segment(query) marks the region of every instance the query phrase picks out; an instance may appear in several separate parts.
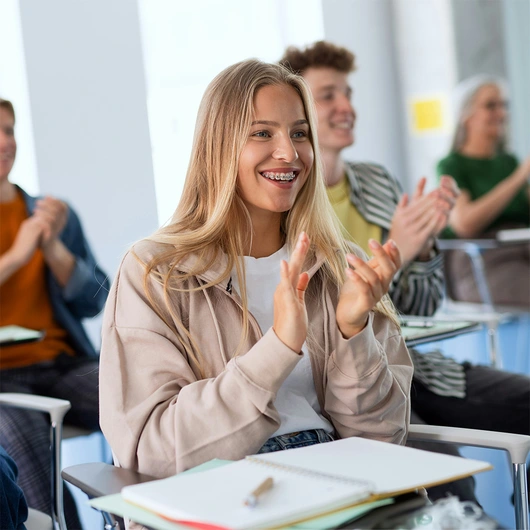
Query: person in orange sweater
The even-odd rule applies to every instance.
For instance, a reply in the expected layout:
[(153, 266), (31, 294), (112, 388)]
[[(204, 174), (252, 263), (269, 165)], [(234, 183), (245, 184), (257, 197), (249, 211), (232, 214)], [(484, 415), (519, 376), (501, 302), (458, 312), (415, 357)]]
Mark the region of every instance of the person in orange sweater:
[[(15, 114), (12, 103), (0, 98), (0, 326), (16, 325), (45, 331), (42, 341), (0, 347), (0, 391), (31, 393), (70, 400), (72, 407), (65, 421), (86, 428), (98, 430), (98, 365), (97, 354), (82, 325), (82, 319), (94, 316), (101, 311), (107, 296), (109, 282), (104, 272), (98, 267), (87, 242), (77, 215), (65, 202), (53, 197), (34, 198), (8, 179), (16, 157)], [(0, 443), (17, 463), (20, 473), (19, 482), (30, 507), (50, 514), (49, 425), (43, 414), (9, 407), (0, 407)], [(81, 528), (74, 501), (65, 489), (65, 512), (69, 528)]]

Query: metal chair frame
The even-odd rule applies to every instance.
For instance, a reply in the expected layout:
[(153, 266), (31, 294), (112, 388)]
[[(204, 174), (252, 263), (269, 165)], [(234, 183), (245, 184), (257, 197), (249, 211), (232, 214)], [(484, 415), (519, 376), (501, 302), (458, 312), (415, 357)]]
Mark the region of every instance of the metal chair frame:
[(50, 457), (51, 479), (51, 511), (54, 528), (61, 530), (67, 530), (64, 514), (63, 491), (63, 481), (61, 477), (62, 459), (61, 443), (63, 439), (92, 434), (90, 431), (74, 427), (65, 426), (63, 431), (63, 420), (65, 415), (71, 407), (70, 402), (66, 400), (47, 397), (38, 395), (19, 393), (0, 393), (0, 404), (48, 413), (50, 420)]

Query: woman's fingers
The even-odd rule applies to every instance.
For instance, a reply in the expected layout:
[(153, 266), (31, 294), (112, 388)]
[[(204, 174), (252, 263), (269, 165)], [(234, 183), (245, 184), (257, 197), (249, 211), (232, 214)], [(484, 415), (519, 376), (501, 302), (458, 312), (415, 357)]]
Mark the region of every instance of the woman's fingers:
[(363, 280), (369, 288), (373, 297), (377, 299), (382, 288), (382, 283), (378, 272), (376, 271), (369, 265), (361, 259), (356, 256), (349, 254), (347, 258), (348, 263), (354, 267), (355, 275), (348, 274), (349, 278), (355, 279), (357, 275)]
[(394, 273), (401, 268), (402, 264), (402, 258), (400, 250), (398, 246), (394, 240), (390, 239), (383, 245), (383, 247), (395, 266), (395, 270)]
[[(372, 259), (366, 263), (355, 256), (351, 255), (347, 255), (347, 260), (355, 269), (360, 274), (362, 278), (372, 286), (374, 292), (374, 296), (380, 297), (386, 292), (393, 277), (401, 265), (401, 256), (398, 248), (393, 240), (389, 240), (384, 246), (371, 238), (369, 245), (374, 255)], [(384, 291), (381, 295), (380, 290)]]
[(288, 268), (289, 274), (293, 288), (297, 288), (299, 277), (302, 272), (302, 268), (309, 248), (309, 239), (306, 233), (302, 232), (299, 236), (296, 244), (290, 258)]
[(370, 266), (377, 265), (377, 267), (371, 267), (377, 270), (379, 277), (386, 287), (400, 266), (401, 262), (399, 251), (393, 240), (389, 240), (384, 246), (371, 238), (369, 245), (375, 257), (368, 263)]
[(307, 272), (303, 272), (299, 277), (297, 287), (296, 287), (298, 295), (299, 301), (303, 303), (304, 302), (305, 294), (309, 281), (309, 276)]

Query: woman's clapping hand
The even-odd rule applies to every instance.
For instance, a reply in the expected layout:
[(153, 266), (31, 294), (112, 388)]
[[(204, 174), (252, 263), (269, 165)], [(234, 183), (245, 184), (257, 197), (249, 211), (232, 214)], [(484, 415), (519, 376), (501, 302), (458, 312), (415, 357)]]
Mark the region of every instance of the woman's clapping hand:
[(343, 336), (348, 339), (352, 337), (364, 329), (368, 320), (368, 314), (387, 292), (391, 281), (393, 277), (402, 264), (399, 250), (392, 239), (382, 245), (373, 239), (368, 243), (374, 255), (367, 263), (351, 253), (346, 256), (347, 261), (353, 268), (347, 267), (346, 272), (346, 280), (342, 288), (336, 312), (337, 323)]
[(300, 352), (307, 336), (308, 322), (305, 300), (305, 291), (309, 282), (309, 275), (301, 270), (309, 248), (310, 242), (306, 233), (302, 232), (299, 237), (297, 243), (288, 263), (282, 260), (281, 267), (281, 279), (274, 295), (274, 319), (273, 328), (277, 336), (283, 343), (296, 352)]

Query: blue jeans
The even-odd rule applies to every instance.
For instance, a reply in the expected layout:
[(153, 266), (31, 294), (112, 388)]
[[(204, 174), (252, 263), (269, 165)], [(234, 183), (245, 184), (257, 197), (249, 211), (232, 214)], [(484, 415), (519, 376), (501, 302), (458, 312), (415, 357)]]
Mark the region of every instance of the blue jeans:
[(330, 442), (336, 439), (334, 435), (321, 429), (315, 429), (313, 430), (308, 430), (295, 433), (290, 433), (278, 436), (268, 439), (258, 452), (258, 454), (278, 451), (303, 447), (320, 443)]

